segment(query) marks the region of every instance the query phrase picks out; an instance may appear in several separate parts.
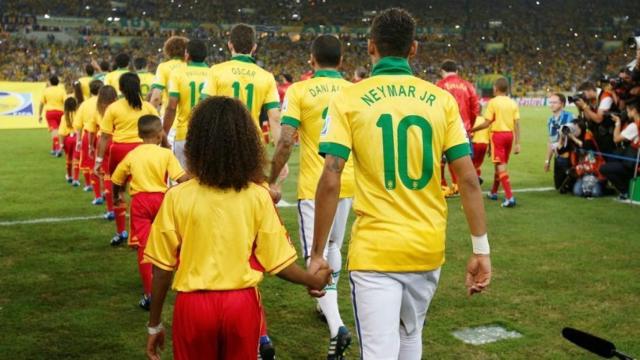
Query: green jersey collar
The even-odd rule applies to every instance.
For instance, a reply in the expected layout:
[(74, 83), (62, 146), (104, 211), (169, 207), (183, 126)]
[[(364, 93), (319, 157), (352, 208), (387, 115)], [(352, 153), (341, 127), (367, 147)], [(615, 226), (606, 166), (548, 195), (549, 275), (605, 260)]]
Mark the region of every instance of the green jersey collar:
[(188, 62), (188, 66), (197, 67), (208, 67), (208, 65), (204, 62)]
[(235, 60), (248, 63), (254, 63), (254, 65), (256, 61), (255, 60), (252, 56), (239, 54), (240, 55), (236, 55), (231, 58), (233, 60)]
[(373, 76), (380, 75), (413, 75), (413, 72), (406, 58), (398, 57), (390, 57), (382, 57), (373, 67), (371, 75)]
[(334, 78), (343, 78), (340, 72), (336, 70), (332, 69), (325, 69), (321, 70), (318, 70), (314, 73), (313, 78), (323, 77)]

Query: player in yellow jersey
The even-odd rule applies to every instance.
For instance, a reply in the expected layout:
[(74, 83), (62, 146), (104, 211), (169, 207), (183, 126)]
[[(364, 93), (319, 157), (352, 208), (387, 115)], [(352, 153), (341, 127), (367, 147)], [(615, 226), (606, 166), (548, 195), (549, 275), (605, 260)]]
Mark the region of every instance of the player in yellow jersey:
[(121, 95), (121, 91), (119, 89), (119, 80), (121, 75), (125, 73), (129, 72), (130, 55), (124, 53), (119, 53), (115, 58), (115, 63), (116, 69), (105, 75), (104, 84), (114, 87), (117, 91), (119, 96)]
[[(93, 78), (95, 70), (92, 65), (88, 64), (85, 67), (85, 71), (87, 75), (79, 78), (74, 84), (74, 88), (76, 91), (76, 97), (79, 104), (80, 104), (91, 96), (90, 91), (89, 85)], [(80, 91), (78, 93), (78, 86)]]
[(428, 305), (435, 292), (444, 260), (447, 207), (440, 185), (440, 160), (444, 152), (457, 175), (466, 217), (472, 234), (473, 252), (467, 266), (466, 283), (469, 295), (481, 291), (489, 284), (491, 269), (482, 196), (476, 173), (470, 158), (469, 145), (453, 95), (435, 85), (414, 76), (408, 61), (417, 51), (415, 19), (403, 9), (393, 8), (382, 12), (372, 21), (368, 50), (373, 63), (372, 76), (342, 90), (332, 98), (320, 141), (319, 152), (325, 156), (324, 168), (316, 191), (315, 206), (314, 244), (308, 269), (311, 273), (326, 264), (323, 255), (339, 198), (342, 173), (347, 159), (352, 155), (357, 176), (354, 200), (355, 219), (348, 254), (348, 267), (352, 291), (353, 304), (363, 359), (422, 359), (422, 330)]
[(141, 87), (141, 94), (144, 100), (148, 97), (151, 91), (151, 87), (152, 87), (155, 76), (151, 72), (147, 71), (147, 59), (143, 57), (135, 58), (133, 62), (135, 70), (138, 75), (140, 79)]
[[(352, 84), (344, 79), (338, 70), (342, 60), (341, 42), (335, 35), (320, 35), (313, 42), (311, 48), (310, 64), (314, 69), (314, 76), (310, 79), (292, 84), (287, 90), (283, 105), (281, 125), (281, 135), (273, 156), (269, 182), (272, 190), (279, 191), (277, 180), (292, 151), (298, 134), (300, 138), (300, 160), (298, 186), (298, 218), (301, 246), (305, 260), (308, 259), (313, 244), (314, 204), (315, 190), (322, 171), (323, 161), (318, 154), (319, 136), (324, 123), (330, 99), (342, 88)], [(319, 307), (329, 326), (330, 340), (327, 359), (341, 359), (352, 338), (341, 318), (338, 307), (337, 285), (342, 264), (341, 250), (347, 221), (351, 207), (354, 187), (353, 162), (349, 161), (346, 165), (337, 209), (325, 254), (329, 267), (333, 269), (333, 283), (325, 288), (326, 295), (318, 299)]]
[(85, 99), (79, 106), (75, 116), (73, 126), (76, 130), (78, 134), (76, 148), (80, 153), (80, 169), (83, 173), (85, 181), (84, 191), (94, 191), (94, 199), (91, 204), (98, 205), (104, 204), (101, 193), (100, 179), (93, 171), (97, 138), (97, 125), (95, 119), (97, 111), (97, 106), (98, 94), (103, 85), (102, 81), (96, 80), (92, 80), (90, 84), (90, 92), (91, 96)]
[(52, 75), (49, 79), (49, 86), (43, 90), (39, 113), (39, 123), (42, 123), (42, 115), (44, 111), (48, 126), (48, 127), (52, 140), (52, 146), (51, 155), (58, 157), (62, 156), (61, 146), (58, 135), (58, 130), (64, 110), (64, 102), (67, 96), (64, 85), (61, 85), (59, 79), (56, 75)]
[(165, 107), (168, 100), (168, 93), (167, 88), (171, 72), (176, 68), (184, 66), (184, 55), (188, 39), (180, 36), (172, 36), (165, 41), (163, 49), (164, 53), (168, 60), (159, 64), (156, 70), (156, 73), (153, 82), (150, 95), (148, 95), (148, 101), (158, 109)]
[(176, 69), (171, 73), (168, 86), (169, 100), (164, 116), (163, 126), (166, 134), (168, 133), (174, 124), (175, 118), (175, 139), (172, 146), (173, 152), (179, 160), (182, 166), (186, 168), (186, 159), (184, 155), (184, 150), (191, 111), (200, 99), (200, 94), (208, 75), (209, 68), (204, 61), (207, 55), (207, 49), (205, 43), (199, 40), (192, 40), (187, 43), (185, 58), (187, 65)]
[(218, 95), (233, 97), (239, 100), (246, 105), (253, 118), (258, 132), (262, 134), (259, 119), (262, 109), (266, 111), (273, 140), (276, 144), (279, 138), (280, 126), (280, 105), (276, 82), (273, 74), (259, 67), (252, 56), (257, 48), (254, 28), (245, 24), (237, 24), (231, 29), (228, 47), (232, 55), (231, 60), (212, 66), (207, 81), (202, 90), (203, 97)]
[(110, 64), (107, 60), (103, 60), (99, 63), (94, 59), (92, 59), (92, 63), (91, 64), (95, 71), (97, 71), (98, 72), (93, 75), (93, 79), (102, 81), (104, 84), (105, 78), (105, 77), (110, 70)]
[(79, 154), (76, 150), (77, 133), (74, 128), (73, 124), (77, 108), (77, 100), (73, 97), (68, 97), (64, 103), (64, 113), (61, 124), (59, 128), (59, 132), (60, 142), (63, 146), (66, 163), (66, 171), (65, 180), (74, 187), (80, 186), (78, 179), (79, 173), (78, 169), (79, 158)]
[(491, 190), (488, 195), (489, 199), (494, 200), (498, 199), (497, 192), (501, 184), (505, 192), (505, 198), (500, 207), (509, 208), (516, 207), (516, 201), (513, 195), (509, 176), (507, 172), (507, 166), (512, 150), (514, 154), (519, 154), (520, 150), (520, 130), (519, 121), (520, 117), (518, 105), (514, 100), (507, 96), (509, 87), (508, 79), (500, 78), (496, 80), (493, 87), (495, 96), (488, 102), (484, 116), (485, 122), (474, 127), (474, 131), (485, 129), (490, 127), (490, 135), (492, 160), (495, 166), (494, 181)]
[(330, 270), (326, 266), (315, 274), (305, 273), (296, 263), (296, 252), (279, 217), (268, 189), (261, 185), (266, 180), (263, 171), (265, 151), (248, 112), (238, 100), (216, 96), (205, 100), (194, 109), (187, 140), (186, 154), (191, 172), (196, 178), (179, 185), (168, 191), (152, 226), (144, 256), (145, 260), (153, 264), (153, 294), (148, 325), (147, 357), (159, 360), (158, 347), (163, 345), (165, 333), (161, 323), (163, 303), (173, 278), (173, 289), (177, 291), (172, 326), (174, 359), (256, 359), (258, 336), (261, 320), (261, 308), (258, 287), (266, 271), (286, 280), (321, 290), (330, 280)]

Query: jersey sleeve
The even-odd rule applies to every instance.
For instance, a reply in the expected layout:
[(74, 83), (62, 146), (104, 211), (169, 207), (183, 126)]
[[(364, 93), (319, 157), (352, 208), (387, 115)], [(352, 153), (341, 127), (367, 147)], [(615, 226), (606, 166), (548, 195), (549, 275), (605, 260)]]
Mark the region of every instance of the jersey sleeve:
[(494, 106), (495, 102), (492, 100), (490, 100), (487, 105), (487, 107), (485, 111), (484, 118), (488, 121), (492, 122), (495, 121), (495, 110)]
[(113, 135), (114, 125), (114, 120), (115, 116), (114, 111), (114, 107), (112, 106), (108, 106), (103, 117), (99, 120), (98, 124), (102, 133)]
[(276, 274), (294, 262), (297, 258), (297, 254), (295, 249), (291, 243), (285, 228), (280, 219), (273, 202), (268, 194), (265, 190), (260, 199), (260, 209), (254, 213), (260, 217), (258, 233), (256, 239), (255, 256), (267, 273)]
[(172, 73), (169, 78), (168, 85), (168, 93), (170, 97), (180, 98), (180, 91), (179, 87), (180, 79), (181, 77), (179, 72), (176, 71), (172, 72)]
[(174, 211), (174, 201), (171, 190), (166, 195), (152, 225), (146, 247), (144, 253), (144, 262), (153, 264), (157, 267), (166, 271), (172, 271), (176, 268), (178, 261), (178, 251), (181, 242), (175, 226), (176, 222)]
[(118, 165), (115, 170), (113, 174), (111, 174), (111, 180), (113, 184), (121, 186), (125, 184), (127, 179), (131, 173), (131, 161), (129, 156), (127, 155)]
[(214, 68), (210, 68), (208, 73), (207, 78), (203, 86), (203, 88), (201, 92), (201, 98), (203, 99), (209, 96), (213, 96), (217, 95), (217, 90), (216, 92), (217, 87), (216, 82), (216, 72)]
[(169, 159), (167, 168), (167, 172), (170, 178), (174, 181), (176, 181), (184, 175), (185, 175), (185, 172), (175, 155), (172, 152), (168, 151), (169, 153)]
[(520, 118), (520, 116), (519, 107), (515, 101), (514, 102), (514, 112), (513, 117), (515, 121), (519, 120)]
[(73, 118), (73, 122), (72, 125), (75, 130), (79, 133), (79, 136), (82, 130), (84, 123), (83, 125), (83, 121), (86, 111), (86, 106), (84, 101), (78, 108)]
[(301, 121), (301, 114), (299, 100), (297, 95), (296, 86), (290, 86), (287, 90), (283, 103), (282, 110), (282, 115), (281, 124), (291, 126), (295, 128), (299, 128)]
[(167, 78), (164, 64), (160, 64), (156, 70), (156, 74), (153, 80), (152, 87), (152, 89), (158, 89), (163, 90), (166, 88), (168, 79)]
[(266, 89), (267, 93), (265, 94), (264, 109), (266, 111), (273, 109), (280, 108), (280, 100), (279, 95), (277, 89), (277, 84), (273, 75), (270, 75), (268, 85)]
[(447, 125), (444, 142), (444, 150), (448, 161), (453, 161), (457, 159), (471, 154), (471, 150), (469, 145), (469, 141), (465, 132), (458, 108), (456, 103), (452, 96), (448, 96), (449, 100), (446, 105), (446, 109), (445, 113)]
[(352, 135), (348, 117), (342, 103), (336, 100), (342, 98), (341, 92), (332, 98), (330, 103), (327, 117), (325, 118), (320, 137), (319, 153), (321, 156), (330, 155), (336, 156), (348, 161), (352, 146)]

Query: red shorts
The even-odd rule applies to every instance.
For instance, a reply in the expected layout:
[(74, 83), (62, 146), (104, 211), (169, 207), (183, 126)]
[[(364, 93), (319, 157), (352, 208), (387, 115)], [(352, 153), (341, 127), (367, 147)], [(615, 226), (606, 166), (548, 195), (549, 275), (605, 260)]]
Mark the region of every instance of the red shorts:
[(164, 193), (157, 193), (141, 192), (136, 194), (132, 197), (130, 209), (130, 223), (131, 235), (128, 242), (129, 246), (134, 246), (145, 247), (146, 245), (151, 226), (157, 214), (164, 197)]
[(173, 321), (173, 345), (174, 359), (178, 360), (187, 359), (223, 359), (228, 360), (239, 359), (256, 359), (258, 347), (260, 322), (260, 311), (258, 290), (253, 288), (239, 290), (182, 292), (178, 293), (175, 302)]
[[(83, 131), (81, 148), (80, 155), (80, 168), (84, 170), (93, 170), (95, 163), (95, 158), (90, 156), (89, 151), (90, 146), (89, 141), (89, 132)], [(95, 144), (94, 147), (95, 150)]]
[(476, 169), (480, 167), (481, 167), (482, 164), (488, 147), (488, 144), (484, 143), (473, 143), (473, 159), (472, 157), (473, 164)]
[(63, 142), (63, 147), (67, 164), (71, 164), (73, 160), (76, 153), (75, 148), (77, 139), (75, 134), (73, 135), (69, 135), (64, 137)]
[(45, 118), (46, 118), (49, 130), (50, 131), (54, 130), (58, 130), (58, 129), (60, 125), (62, 116), (63, 116), (64, 112), (59, 110), (50, 110), (45, 113)]
[(493, 163), (504, 164), (508, 163), (509, 157), (511, 152), (513, 140), (513, 132), (491, 132), (491, 141), (492, 161)]
[(104, 163), (108, 163), (109, 174), (112, 174), (115, 170), (117, 166), (124, 158), (130, 151), (134, 149), (142, 143), (121, 143), (113, 142), (109, 148), (109, 161), (104, 160)]

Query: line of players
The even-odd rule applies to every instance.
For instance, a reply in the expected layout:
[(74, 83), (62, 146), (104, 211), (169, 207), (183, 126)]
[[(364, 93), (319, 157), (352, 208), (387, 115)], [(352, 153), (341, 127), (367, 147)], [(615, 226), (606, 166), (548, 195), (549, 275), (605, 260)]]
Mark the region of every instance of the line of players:
[[(191, 111), (201, 98), (220, 95), (233, 97), (242, 101), (250, 111), (258, 133), (260, 112), (266, 111), (273, 139), (277, 145), (270, 172), (269, 184), (274, 194), (280, 193), (280, 184), (287, 172), (286, 165), (296, 138), (300, 137), (301, 149), (300, 174), (298, 184), (298, 216), (302, 246), (305, 258), (309, 258), (313, 244), (314, 204), (315, 189), (323, 164), (317, 153), (320, 134), (331, 97), (349, 83), (343, 79), (338, 69), (342, 60), (341, 43), (335, 36), (319, 36), (312, 44), (310, 63), (315, 70), (313, 78), (293, 85), (287, 92), (281, 113), (275, 81), (271, 74), (257, 66), (251, 55), (256, 51), (255, 33), (252, 27), (240, 24), (233, 28), (228, 45), (232, 55), (231, 61), (209, 67), (204, 63), (207, 48), (202, 41), (173, 37), (165, 43), (165, 52), (171, 59), (159, 65), (151, 85), (141, 84), (141, 76), (128, 71), (129, 57), (123, 53), (116, 57), (116, 70), (104, 75), (104, 83), (99, 79), (104, 74), (94, 74), (92, 81), (85, 78), (78, 81), (81, 87), (88, 83), (88, 95), (78, 108), (76, 98), (70, 97), (64, 100), (62, 112), (55, 107), (56, 78), (51, 78), (51, 87), (46, 90), (42, 101), (48, 108), (46, 117), (53, 135), (58, 114), (64, 118), (59, 130), (67, 155), (67, 176), (77, 187), (79, 168), (85, 175), (85, 190), (95, 192), (94, 204), (98, 205), (107, 200), (107, 218), (116, 220), (117, 233), (110, 244), (118, 245), (129, 239), (129, 244), (139, 247), (138, 263), (142, 263), (145, 241), (134, 232), (132, 215), (132, 238), (126, 231), (126, 206), (118, 190), (114, 197), (111, 174), (116, 173), (119, 164), (144, 141), (137, 121), (147, 116), (158, 116), (157, 108), (163, 106), (163, 126), (165, 134), (175, 129), (172, 149), (182, 168), (186, 167), (184, 149)], [(494, 197), (501, 182), (508, 196), (502, 206), (515, 206), (506, 170), (511, 141), (508, 135), (497, 132), (512, 133), (519, 118), (515, 105), (506, 96), (505, 83), (498, 81), (495, 90), (500, 97), (490, 101), (487, 111), (488, 120), (472, 128), (468, 120), (463, 123), (468, 133), (475, 133), (476, 144), (473, 148), (481, 154), (474, 163), (479, 172), (488, 133), (480, 131), (492, 126), (491, 140), (497, 171), (490, 197)], [(331, 269), (342, 269), (341, 248), (354, 190), (353, 165), (347, 162), (342, 178), (340, 199), (325, 254)], [(326, 295), (318, 300), (318, 308), (326, 318), (330, 332), (329, 359), (340, 359), (351, 342), (351, 336), (341, 319), (337, 303), (337, 283), (340, 271), (332, 274), (333, 283), (325, 289)], [(264, 325), (261, 330), (260, 351), (263, 358), (272, 358), (275, 352)], [(442, 67), (444, 80), (442, 85), (446, 90), (447, 79), (455, 76), (455, 63), (445, 62)], [(141, 307), (148, 308), (151, 302), (150, 285), (145, 284)], [(143, 101), (141, 90), (146, 85), (150, 88), (149, 102)], [(127, 180), (119, 176), (116, 187), (121, 190)], [(515, 131), (516, 154), (519, 150), (519, 132)], [(182, 175), (176, 169), (170, 176), (176, 181)], [(162, 136), (159, 141), (165, 146), (169, 145), (168, 137)], [(106, 193), (99, 193), (101, 178)], [(53, 139), (54, 155), (60, 154)], [(150, 282), (150, 274), (146, 279), (140, 270), (144, 283)]]

